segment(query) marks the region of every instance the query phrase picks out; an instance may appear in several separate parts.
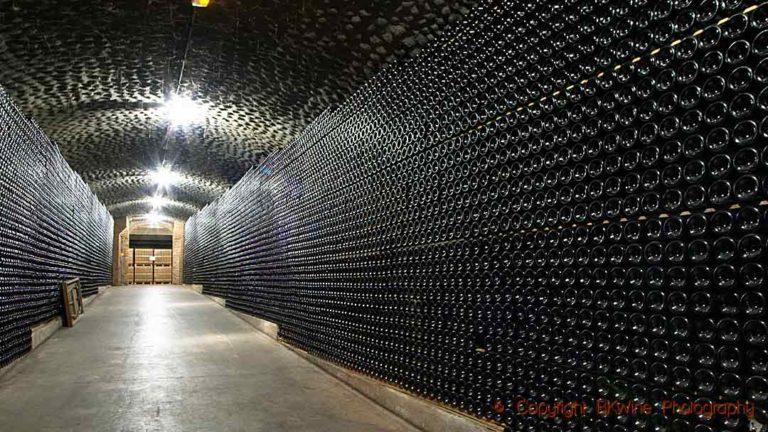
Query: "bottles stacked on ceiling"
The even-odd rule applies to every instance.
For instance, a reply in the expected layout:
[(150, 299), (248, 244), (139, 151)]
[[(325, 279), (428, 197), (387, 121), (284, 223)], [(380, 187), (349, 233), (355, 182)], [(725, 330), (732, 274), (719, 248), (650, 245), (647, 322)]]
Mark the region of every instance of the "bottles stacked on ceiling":
[(327, 359), (472, 414), (505, 424), (511, 430), (663, 430), (747, 430), (744, 416), (706, 418), (658, 411), (652, 416), (586, 414), (568, 419), (516, 414), (516, 401), (638, 400), (658, 404), (666, 400), (750, 400), (764, 409), (768, 400), (768, 335), (765, 285), (768, 215), (764, 201), (768, 192), (768, 6), (752, 7), (740, 1), (560, 1), (544, 2), (488, 1), (414, 61), (385, 70), (338, 109), (318, 119), (299, 139), (249, 173), (235, 188), (191, 218), (186, 226), (186, 282), (204, 284), (205, 292), (225, 297), (229, 306), (279, 323), (284, 340)]
[(85, 295), (93, 294), (98, 286), (111, 284), (113, 219), (80, 177), (69, 167), (57, 148), (34, 123), (28, 120), (13, 106), (4, 90), (0, 87), (0, 196), (0, 368), (31, 349), (31, 326), (61, 314), (61, 283), (68, 278), (80, 277)]

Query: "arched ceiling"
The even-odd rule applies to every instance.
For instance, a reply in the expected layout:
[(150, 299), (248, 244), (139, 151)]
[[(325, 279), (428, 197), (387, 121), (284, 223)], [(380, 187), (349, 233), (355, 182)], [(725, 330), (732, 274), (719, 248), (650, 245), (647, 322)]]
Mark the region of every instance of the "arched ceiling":
[[(163, 210), (168, 216), (186, 218), (224, 191), (267, 154), (282, 147), (325, 110), (343, 101), (358, 85), (389, 62), (412, 56), (450, 23), (461, 19), (476, 0), (212, 0), (209, 8), (195, 10), (191, 43), (187, 44), (193, 8), (188, 0), (0, 0), (0, 85), (7, 89), (20, 109), (33, 118), (58, 145), (73, 168), (78, 171), (115, 216), (146, 213), (151, 207), (147, 199), (157, 190), (149, 173), (164, 162), (181, 175), (180, 181), (165, 193), (168, 200)], [(204, 121), (179, 128), (169, 125), (164, 104), (174, 92), (190, 98), (208, 111)]]

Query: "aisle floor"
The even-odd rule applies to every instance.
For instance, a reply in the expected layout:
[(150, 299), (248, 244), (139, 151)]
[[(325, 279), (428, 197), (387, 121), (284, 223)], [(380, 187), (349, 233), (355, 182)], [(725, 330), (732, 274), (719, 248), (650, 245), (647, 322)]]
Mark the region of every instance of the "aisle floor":
[(95, 299), (75, 328), (60, 330), (39, 348), (0, 374), (0, 429), (12, 431), (118, 431), (122, 432), (179, 431), (410, 431), (415, 430), (397, 417), (342, 384), (285, 347), (256, 331), (242, 320), (204, 296), (182, 287), (160, 286), (111, 288)]

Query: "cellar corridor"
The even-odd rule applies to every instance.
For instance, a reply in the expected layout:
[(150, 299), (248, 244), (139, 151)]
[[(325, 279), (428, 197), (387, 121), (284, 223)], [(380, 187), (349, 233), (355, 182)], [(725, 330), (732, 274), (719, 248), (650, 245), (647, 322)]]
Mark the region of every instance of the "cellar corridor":
[(40, 348), (0, 375), (0, 429), (10, 431), (205, 431), (221, 430), (242, 431), (409, 431), (413, 429), (397, 417), (357, 393), (288, 349), (255, 330), (239, 318), (206, 297), (186, 288), (167, 286), (115, 287), (98, 296), (75, 328), (57, 333)]
[(549, 432), (768, 432), (768, 1), (713, 0), (0, 0), (0, 432), (296, 431)]

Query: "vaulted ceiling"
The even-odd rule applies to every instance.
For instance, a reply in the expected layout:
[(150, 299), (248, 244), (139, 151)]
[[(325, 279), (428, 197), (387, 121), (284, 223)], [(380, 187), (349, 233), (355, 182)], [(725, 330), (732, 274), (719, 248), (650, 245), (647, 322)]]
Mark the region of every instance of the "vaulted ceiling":
[[(361, 83), (388, 63), (413, 56), (448, 24), (461, 19), (476, 0), (213, 0), (207, 9), (193, 9), (188, 0), (0, 0), (0, 85), (6, 88), (20, 109), (33, 118), (58, 145), (67, 159), (115, 216), (145, 213), (152, 207), (147, 199), (157, 192), (150, 173), (163, 163), (181, 175), (179, 182), (164, 193), (168, 200), (163, 211), (169, 216), (186, 218), (222, 193), (267, 154), (286, 145), (319, 114), (341, 102)], [(182, 127), (170, 124), (165, 103), (174, 93), (188, 97), (208, 112), (203, 120)]]

